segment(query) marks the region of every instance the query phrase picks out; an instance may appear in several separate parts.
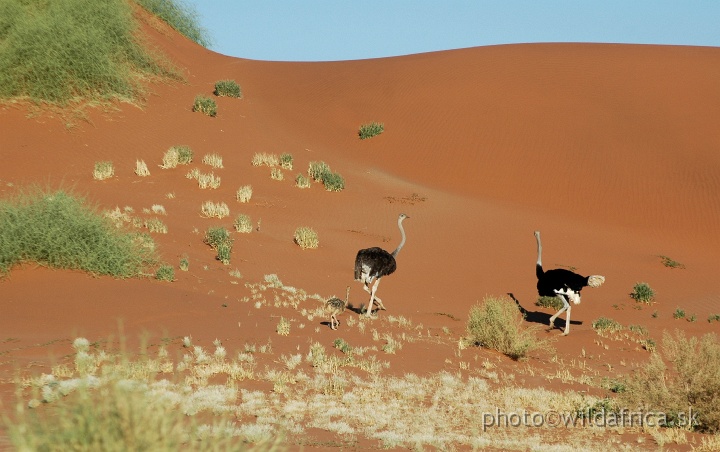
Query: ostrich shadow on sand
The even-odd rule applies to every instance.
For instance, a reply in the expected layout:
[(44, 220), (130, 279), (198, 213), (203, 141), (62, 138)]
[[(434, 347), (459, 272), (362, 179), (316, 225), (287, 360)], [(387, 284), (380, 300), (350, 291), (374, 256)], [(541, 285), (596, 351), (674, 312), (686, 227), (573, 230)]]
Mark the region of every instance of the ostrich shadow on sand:
[[(535, 323), (543, 325), (550, 330), (549, 325), (552, 315), (545, 312), (539, 311), (530, 311), (523, 307), (519, 300), (515, 297), (513, 293), (508, 293), (508, 295), (515, 303), (527, 322)], [(581, 325), (584, 323), (581, 321), (570, 320), (572, 325)], [(562, 329), (560, 325), (555, 325), (553, 329)], [(564, 324), (561, 326), (564, 327)]]

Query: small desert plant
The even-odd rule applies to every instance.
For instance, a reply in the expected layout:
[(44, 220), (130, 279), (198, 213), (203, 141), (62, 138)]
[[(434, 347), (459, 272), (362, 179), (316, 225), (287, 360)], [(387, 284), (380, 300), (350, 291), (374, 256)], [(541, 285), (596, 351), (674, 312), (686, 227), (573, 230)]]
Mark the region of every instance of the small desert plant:
[(212, 189), (216, 189), (220, 186), (221, 178), (213, 173), (206, 174), (198, 172), (196, 177), (198, 185), (201, 189), (211, 188)]
[(592, 322), (592, 328), (599, 332), (612, 332), (619, 331), (623, 329), (622, 325), (616, 321), (612, 319), (604, 317), (601, 317)]
[(280, 335), (285, 336), (289, 335), (290, 331), (290, 322), (286, 319), (283, 317), (281, 317), (276, 329), (277, 329), (277, 333)]
[(680, 319), (685, 318), (686, 314), (684, 310), (678, 307), (673, 314), (673, 318), (676, 319)]
[(161, 265), (157, 270), (155, 276), (157, 280), (166, 281), (170, 281), (170, 282), (174, 281), (174, 268), (169, 265)]
[(271, 179), (281, 181), (284, 179), (284, 175), (281, 169), (277, 168), (272, 168), (271, 171)]
[(233, 241), (230, 236), (230, 232), (224, 227), (211, 227), (206, 232), (204, 242), (217, 251), (217, 258), (226, 265), (229, 264)]
[(160, 233), (165, 234), (169, 231), (167, 227), (159, 218), (151, 218), (145, 221), (145, 227), (152, 233)]
[(325, 162), (321, 161), (314, 161), (309, 163), (308, 174), (314, 181), (318, 182), (322, 182), (326, 174), (331, 173), (330, 168)]
[(358, 134), (360, 139), (367, 139), (378, 135), (384, 132), (384, 124), (376, 122), (372, 122), (370, 123), (364, 124), (360, 126)]
[[(700, 338), (694, 337), (687, 338), (682, 331), (676, 331), (674, 335), (665, 331), (659, 352), (651, 354), (648, 364), (632, 373), (625, 381), (626, 391), (619, 395), (620, 401), (629, 407), (637, 407), (644, 410), (665, 413), (666, 427), (673, 427), (698, 430), (709, 433), (716, 433), (720, 431), (720, 404), (716, 403), (720, 391), (720, 342), (715, 334), (706, 334)], [(696, 415), (697, 425), (691, 425), (690, 409)]]
[(114, 175), (114, 167), (112, 161), (99, 161), (101, 162), (96, 162), (94, 166), (93, 177), (96, 180), (104, 180), (110, 178)]
[(278, 157), (276, 154), (266, 153), (255, 153), (252, 159), (252, 166), (263, 166), (273, 167), (278, 166), (280, 162)]
[(142, 160), (136, 160), (136, 163), (135, 174), (141, 177), (145, 177), (150, 176), (150, 172), (148, 168), (146, 163)]
[(208, 116), (213, 117), (217, 116), (217, 106), (215, 100), (211, 98), (201, 95), (195, 97), (192, 109), (195, 112), (200, 112)]
[(315, 230), (309, 227), (298, 227), (294, 234), (294, 239), (295, 243), (299, 245), (303, 249), (314, 249), (318, 248), (319, 244), (318, 236)]
[(201, 212), (204, 217), (211, 218), (215, 217), (218, 218), (223, 218), (229, 216), (230, 213), (228, 205), (223, 202), (216, 203), (211, 201), (207, 201), (202, 204), (201, 208)]
[(236, 195), (236, 199), (241, 202), (245, 203), (249, 202), (252, 197), (253, 191), (252, 186), (250, 185), (244, 185), (246, 186), (242, 186), (237, 190)]
[(547, 308), (551, 308), (557, 310), (561, 309), (563, 306), (563, 304), (558, 297), (542, 296), (537, 299), (535, 303), (537, 307), (538, 306)]
[(716, 321), (720, 322), (720, 314), (713, 314), (715, 315), (710, 315), (708, 318), (708, 322), (710, 323), (714, 321)]
[(173, 146), (166, 151), (163, 156), (161, 168), (166, 169), (174, 168), (181, 164), (186, 165), (192, 162), (193, 158), (193, 151), (189, 146), (181, 145), (179, 146)]
[(302, 174), (298, 174), (295, 180), (296, 186), (300, 188), (309, 188), (310, 186), (310, 179), (306, 176)]
[(250, 233), (253, 229), (253, 225), (251, 219), (248, 215), (244, 214), (239, 214), (236, 218), (234, 224), (235, 229), (239, 232), (244, 233)]
[(220, 96), (237, 98), (241, 98), (242, 94), (240, 86), (233, 80), (220, 80), (215, 83), (215, 88), (214, 93), (216, 96)]
[(202, 162), (205, 164), (212, 166), (214, 168), (218, 169), (223, 168), (223, 160), (221, 156), (213, 153), (214, 154), (208, 154), (203, 157)]
[(323, 178), (323, 185), (327, 191), (332, 191), (337, 192), (342, 191), (345, 187), (345, 182), (343, 178), (340, 174), (331, 172), (325, 174)]
[(638, 302), (649, 304), (654, 300), (655, 293), (647, 283), (642, 282), (634, 285), (633, 291), (629, 296)]
[(668, 257), (668, 256), (661, 255), (659, 256), (664, 266), (670, 268), (684, 269), (685, 265), (674, 260)]
[(179, 265), (180, 270), (183, 271), (188, 271), (189, 269), (189, 259), (187, 256), (183, 256), (180, 260)]
[(464, 340), (464, 342), (499, 351), (515, 360), (526, 357), (529, 352), (538, 349), (546, 349), (550, 347), (546, 340), (537, 339), (535, 332), (540, 328), (536, 326), (530, 327), (524, 327), (524, 318), (517, 306), (511, 299), (507, 298), (486, 297), (481, 303), (474, 306), (470, 309), (467, 331), (468, 335)]
[(279, 159), (281, 167), (284, 169), (288, 170), (292, 170), (293, 168), (293, 158), (291, 154), (287, 153), (282, 153), (284, 154), (281, 154)]

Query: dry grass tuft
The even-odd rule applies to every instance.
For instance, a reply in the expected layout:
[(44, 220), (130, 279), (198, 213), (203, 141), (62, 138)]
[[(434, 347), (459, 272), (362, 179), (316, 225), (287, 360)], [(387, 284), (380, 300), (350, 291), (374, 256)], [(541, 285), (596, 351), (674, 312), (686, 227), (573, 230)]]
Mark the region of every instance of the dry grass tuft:
[(99, 162), (96, 162), (94, 166), (93, 177), (96, 180), (105, 180), (111, 178), (114, 174), (114, 167), (112, 161), (103, 161)]
[(136, 163), (135, 174), (141, 177), (145, 177), (150, 176), (150, 173), (147, 164), (143, 161), (145, 160), (136, 160)]
[(201, 209), (202, 216), (208, 218), (223, 218), (229, 216), (230, 213), (229, 208), (226, 203), (222, 202), (216, 203), (211, 201), (207, 201), (202, 204)]
[(245, 203), (249, 202), (252, 197), (253, 193), (253, 190), (251, 185), (244, 185), (246, 186), (242, 186), (237, 190), (236, 195), (236, 199), (241, 202)]

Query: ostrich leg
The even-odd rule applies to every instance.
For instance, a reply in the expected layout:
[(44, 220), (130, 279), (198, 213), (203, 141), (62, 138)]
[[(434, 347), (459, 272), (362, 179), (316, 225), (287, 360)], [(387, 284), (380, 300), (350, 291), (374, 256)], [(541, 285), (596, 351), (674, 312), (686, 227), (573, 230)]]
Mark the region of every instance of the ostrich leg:
[[(570, 307), (569, 303), (568, 303), (563, 295), (559, 294), (557, 294), (557, 296), (561, 301), (563, 303), (563, 307), (554, 315), (550, 318), (549, 325), (549, 330), (552, 330), (554, 327), (554, 322), (560, 314), (561, 314), (567, 310), (569, 311)], [(566, 328), (568, 328), (569, 320), (567, 324), (566, 323)]]
[[(378, 278), (373, 285), (371, 292), (371, 295), (369, 305), (366, 313), (367, 317), (371, 317), (372, 311), (373, 302), (375, 299), (375, 295), (380, 279), (381, 278)], [(380, 302), (377, 304), (381, 305)]]

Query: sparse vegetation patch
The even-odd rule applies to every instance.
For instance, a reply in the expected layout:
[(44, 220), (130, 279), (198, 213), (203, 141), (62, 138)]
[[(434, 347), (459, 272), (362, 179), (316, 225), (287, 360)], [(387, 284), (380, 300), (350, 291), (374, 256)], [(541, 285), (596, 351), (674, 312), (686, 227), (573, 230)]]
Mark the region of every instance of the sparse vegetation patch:
[(303, 226), (297, 228), (294, 234), (294, 239), (295, 243), (299, 245), (303, 249), (316, 249), (319, 245), (319, 241), (317, 233), (313, 228)]
[(629, 296), (638, 302), (649, 304), (654, 300), (655, 294), (654, 290), (646, 283), (643, 282), (635, 284), (633, 291)]
[(358, 134), (360, 139), (362, 140), (374, 137), (384, 132), (384, 123), (372, 122), (370, 123), (364, 124), (360, 126)]
[(96, 162), (94, 167), (93, 176), (94, 180), (105, 180), (111, 178), (114, 174), (114, 167), (112, 161), (103, 161), (99, 162)]
[(214, 94), (217, 96), (226, 97), (241, 98), (242, 94), (240, 86), (233, 80), (221, 80), (215, 83), (215, 87)]
[(213, 117), (217, 116), (217, 105), (214, 99), (201, 95), (195, 97), (192, 109), (195, 112), (200, 112), (208, 116)]
[(217, 259), (221, 261), (223, 264), (228, 265), (230, 261), (230, 256), (232, 249), (233, 241), (228, 230), (223, 227), (211, 227), (206, 232), (204, 242), (217, 251)]

